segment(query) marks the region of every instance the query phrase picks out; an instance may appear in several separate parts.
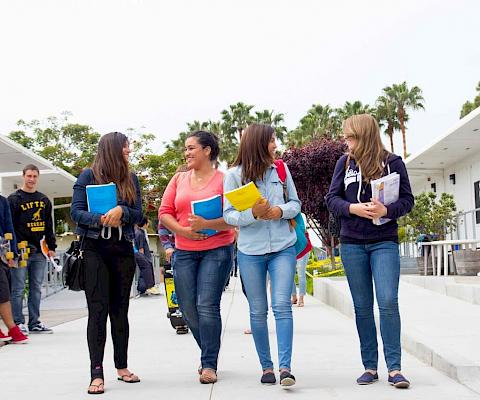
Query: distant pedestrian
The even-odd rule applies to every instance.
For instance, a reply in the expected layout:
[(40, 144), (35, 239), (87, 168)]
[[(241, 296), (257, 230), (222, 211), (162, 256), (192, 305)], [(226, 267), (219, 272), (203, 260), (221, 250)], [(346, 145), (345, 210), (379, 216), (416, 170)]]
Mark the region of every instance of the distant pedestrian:
[[(30, 164), (23, 169), (22, 175), (23, 183), (21, 188), (17, 190), (8, 197), (10, 205), (17, 242), (26, 241), (32, 250), (29, 256), (26, 268), (16, 268), (11, 270), (12, 288), (12, 309), (15, 322), (26, 336), (30, 333), (41, 334), (50, 334), (54, 331), (40, 321), (40, 307), (42, 291), (42, 285), (47, 267), (47, 260), (42, 252), (40, 242), (44, 237), (49, 249), (48, 253), (49, 257), (55, 257), (56, 241), (53, 223), (53, 210), (51, 202), (47, 196), (37, 190), (40, 172), (37, 166)], [(28, 278), (28, 329), (25, 325), (25, 318), (23, 314), (23, 301), (27, 278)]]
[[(10, 270), (15, 267), (15, 259), (10, 259), (5, 263), (0, 260), (0, 317), (7, 328), (7, 332), (5, 335), (0, 329), (0, 342), (4, 343), (7, 342), (15, 344), (28, 343), (28, 337), (24, 335), (15, 323), (13, 318), (10, 297), (10, 285), (11, 281)], [(12, 234), (12, 239), (10, 242), (10, 247), (15, 254), (16, 242), (9, 204), (6, 198), (0, 195), (0, 236), (5, 240), (5, 234)], [(2, 256), (6, 258), (7, 247), (2, 250)]]
[[(385, 358), (389, 374), (388, 381), (397, 388), (408, 388), (410, 383), (401, 373), (400, 317), (398, 305), (398, 293), (400, 266), (397, 219), (406, 214), (413, 208), (414, 201), (405, 164), (400, 157), (385, 150), (381, 140), (379, 126), (374, 117), (366, 114), (352, 116), (344, 121), (343, 134), (348, 147), (348, 153), (340, 158), (336, 165), (326, 202), (328, 209), (341, 219), (340, 252), (354, 304), (357, 329), (359, 335), (362, 361), (365, 371), (356, 381), (361, 385), (371, 384), (377, 380), (378, 351), (377, 334), (374, 316), (374, 287), (380, 314), (380, 327)], [(385, 206), (377, 199), (372, 198), (371, 181), (391, 173), (396, 173), (400, 176), (399, 198), (396, 202)], [(388, 218), (382, 225), (375, 225), (372, 220), (382, 218)]]
[(139, 275), (137, 287), (138, 294), (156, 295), (160, 295), (160, 290), (155, 285), (155, 280), (153, 266), (153, 260), (149, 245), (148, 235), (147, 230), (149, 225), (149, 221), (147, 217), (143, 217), (141, 222), (135, 227), (135, 238), (134, 242), (135, 246), (135, 260), (139, 270)]

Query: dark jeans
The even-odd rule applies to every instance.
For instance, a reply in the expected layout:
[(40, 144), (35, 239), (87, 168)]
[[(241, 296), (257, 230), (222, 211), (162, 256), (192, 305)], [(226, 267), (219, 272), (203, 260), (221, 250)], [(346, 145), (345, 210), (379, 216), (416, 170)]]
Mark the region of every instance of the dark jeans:
[(374, 303), (373, 284), (375, 285), (375, 291), (380, 314), (380, 327), (386, 363), (389, 371), (401, 369), (401, 353), (400, 334), (401, 326), (398, 303), (398, 292), (400, 269), (400, 264), (398, 244), (391, 241), (378, 242), (380, 243), (363, 245), (359, 244), (341, 244), (341, 257), (346, 272), (349, 285), (354, 304), (357, 329), (360, 340), (362, 361), (365, 369), (377, 370), (378, 352), (377, 335), (373, 307)]
[(155, 285), (155, 281), (153, 267), (152, 263), (144, 254), (140, 253), (135, 253), (135, 262), (139, 269), (139, 275), (137, 287), (137, 291), (142, 294), (148, 289), (153, 287)]
[(208, 368), (217, 369), (217, 365), (222, 325), (220, 310), (220, 302), (222, 293), (231, 269), (232, 261), (232, 245), (203, 251), (192, 251), (176, 250), (173, 269), (176, 292), (183, 315), (201, 351), (201, 368)]
[(135, 263), (132, 242), (125, 240), (118, 240), (118, 236), (114, 237), (112, 231), (112, 238), (107, 240), (86, 238), (84, 255), (86, 276), (85, 291), (88, 308), (88, 319), (87, 336), (91, 365), (91, 378), (103, 377), (103, 363), (104, 351), (107, 333), (106, 329), (107, 317), (110, 316), (111, 334), (113, 343), (115, 368), (120, 369), (127, 368), (127, 356), (129, 333), (128, 313), (130, 292), (135, 270)]

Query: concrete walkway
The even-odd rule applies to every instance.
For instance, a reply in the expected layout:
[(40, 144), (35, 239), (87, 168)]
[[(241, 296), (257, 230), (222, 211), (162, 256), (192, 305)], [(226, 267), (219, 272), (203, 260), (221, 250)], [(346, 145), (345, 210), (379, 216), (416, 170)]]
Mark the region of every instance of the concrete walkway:
[[(461, 300), (454, 297), (468, 298), (467, 294), (479, 285), (477, 280), (466, 284), (465, 278), (456, 288), (451, 290), (455, 297), (450, 296), (445, 289), (445, 280), (441, 277), (406, 277), (402, 276), (399, 291), (399, 303), (402, 319), (402, 338), (403, 348), (421, 360), (460, 382), (480, 394), (480, 347), (478, 343), (480, 327), (480, 306), (465, 300)], [(355, 317), (352, 302), (346, 278), (315, 279), (314, 290), (318, 298), (351, 318)], [(442, 286), (444, 294), (440, 293)], [(378, 322), (378, 309), (376, 315)]]
[[(305, 308), (294, 308), (295, 331), (292, 367), (298, 384), (290, 390), (282, 390), (279, 385), (263, 387), (259, 382), (261, 372), (251, 336), (243, 333), (248, 324), (248, 307), (237, 280), (231, 282), (232, 290), (225, 292), (222, 302), (222, 313), (224, 326), (222, 346), (219, 363), (219, 382), (214, 385), (199, 385), (196, 369), (199, 363), (199, 352), (191, 334), (177, 336), (166, 318), (165, 296), (132, 299), (130, 313), (131, 331), (129, 367), (142, 378), (142, 383), (131, 385), (116, 381), (112, 358), (111, 339), (107, 341), (105, 360), (106, 394), (101, 398), (130, 399), (206, 399), (348, 399), (452, 399), (461, 400), (480, 399), (479, 395), (408, 354), (403, 357), (404, 372), (413, 383), (409, 391), (394, 389), (387, 384), (385, 366), (382, 360), (379, 368), (380, 382), (363, 388), (355, 384), (355, 379), (362, 371), (355, 327), (352, 320), (316, 299), (308, 296)], [(56, 326), (54, 335), (32, 335), (29, 345), (8, 345), (0, 349), (0, 367), (2, 371), (0, 399), (28, 398), (53, 399), (91, 399), (86, 393), (89, 380), (89, 362), (85, 335), (86, 317)], [(81, 298), (75, 293), (63, 292), (65, 308), (70, 309), (68, 298), (72, 297), (72, 303), (80, 304)], [(273, 318), (271, 318), (271, 338), (272, 352), (276, 363), (276, 353)]]

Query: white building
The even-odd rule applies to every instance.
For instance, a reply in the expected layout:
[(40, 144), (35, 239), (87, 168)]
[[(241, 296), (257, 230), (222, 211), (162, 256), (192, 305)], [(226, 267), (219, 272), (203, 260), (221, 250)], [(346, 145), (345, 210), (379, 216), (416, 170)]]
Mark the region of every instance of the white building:
[(474, 211), (480, 208), (480, 107), (458, 121), (454, 127), (438, 138), (434, 142), (421, 152), (411, 156), (406, 160), (406, 164), (412, 187), (413, 195), (426, 191), (434, 191), (439, 194), (443, 192), (453, 194), (458, 211), (466, 212), (458, 219), (457, 234), (459, 238), (480, 238), (480, 210)]
[(22, 171), (25, 166), (29, 164), (34, 164), (40, 169), (40, 177), (38, 186), (38, 190), (46, 195), (52, 203), (54, 209), (65, 208), (70, 207), (70, 204), (54, 205), (54, 199), (62, 197), (71, 197), (73, 192), (73, 188), (76, 178), (62, 169), (56, 167), (47, 160), (6, 137), (0, 134), (0, 194), (6, 197), (17, 189), (22, 187), (23, 182), (22, 177)]

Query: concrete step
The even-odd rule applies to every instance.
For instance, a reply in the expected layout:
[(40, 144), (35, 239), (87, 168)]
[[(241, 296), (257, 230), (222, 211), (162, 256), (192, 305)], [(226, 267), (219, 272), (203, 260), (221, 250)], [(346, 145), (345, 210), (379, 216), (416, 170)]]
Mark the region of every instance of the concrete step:
[[(478, 332), (480, 328), (480, 306), (451, 297), (405, 282), (402, 276), (399, 294), (399, 303), (402, 320), (402, 343), (403, 349), (435, 368), (480, 394), (480, 346), (478, 346)], [(314, 296), (329, 305), (351, 318), (354, 318), (354, 311), (346, 277), (337, 278), (318, 278), (314, 280)], [(376, 309), (376, 318), (378, 327), (378, 313)]]
[(471, 304), (480, 305), (480, 277), (476, 276), (426, 276), (409, 276), (401, 276), (402, 281), (430, 290), (443, 295), (448, 296), (471, 303)]

